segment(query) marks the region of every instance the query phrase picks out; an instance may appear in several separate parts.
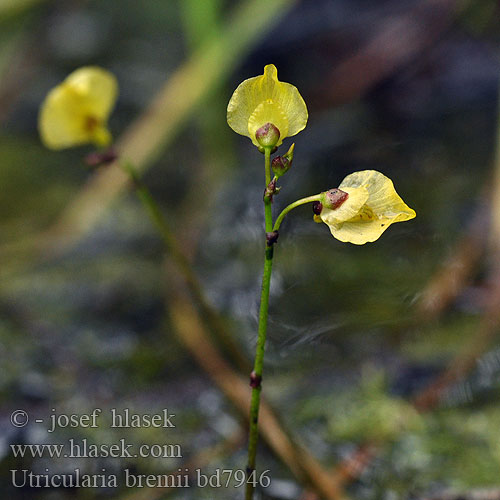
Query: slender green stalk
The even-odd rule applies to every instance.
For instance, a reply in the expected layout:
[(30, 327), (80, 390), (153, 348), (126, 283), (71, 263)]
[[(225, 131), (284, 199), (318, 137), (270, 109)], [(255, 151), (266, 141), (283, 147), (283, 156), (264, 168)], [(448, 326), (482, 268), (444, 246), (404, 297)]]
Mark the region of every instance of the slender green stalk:
[(219, 315), (213, 308), (205, 297), (202, 286), (189, 261), (186, 257), (173, 231), (152, 195), (130, 162), (124, 161), (119, 163), (121, 168), (131, 179), (137, 195), (155, 225), (169, 252), (171, 257), (178, 267), (184, 278), (192, 295), (208, 325), (226, 350), (242, 370), (246, 370), (249, 365), (248, 360), (242, 355), (240, 350), (227, 331)]
[(293, 209), (301, 205), (312, 202), (320, 200), (321, 196), (322, 195), (318, 194), (298, 200), (290, 204), (281, 212), (276, 220), (275, 225), (274, 223), (273, 231), (278, 231), (282, 222), (284, 218), (287, 214), (289, 212)]
[[(272, 231), (272, 207), (271, 205), (272, 201), (271, 197), (267, 197), (264, 199), (265, 209), (265, 227), (266, 233)], [(270, 185), (271, 179), (271, 163), (270, 159), (271, 149), (269, 148), (265, 148), (265, 176), (266, 186)]]
[[(259, 314), (258, 337), (253, 371), (251, 375), (250, 384), (252, 388), (249, 424), (250, 422), (248, 452), (247, 477), (245, 500), (252, 500), (256, 478), (255, 468), (258, 437), (258, 422), (260, 402), (260, 396), (262, 388), (262, 376), (268, 318), (270, 284), (272, 272), (274, 241), (266, 236), (274, 231), (278, 231), (282, 221), (288, 212), (300, 205), (320, 200), (320, 194), (298, 200), (290, 204), (280, 213), (273, 227), (272, 212), (272, 196), (264, 196), (266, 242), (265, 261), (264, 266)], [(271, 148), (265, 148), (265, 174), (266, 186), (270, 186), (271, 178), (271, 164), (270, 160)]]
[[(258, 421), (260, 402), (261, 385), (267, 328), (270, 284), (272, 271), (273, 253), (273, 244), (268, 245), (266, 237), (266, 245), (264, 269), (263, 274), (259, 316), (258, 335), (254, 367), (251, 377), (252, 394), (251, 399), (249, 424), (250, 422), (248, 453), (246, 494), (246, 500), (252, 500), (254, 492), (256, 455), (258, 438)], [(265, 207), (265, 227), (266, 233), (272, 232), (272, 210), (270, 197), (265, 197), (264, 201)], [(271, 152), (271, 148), (265, 148), (265, 162), (266, 186), (270, 184), (271, 179), (270, 156)]]

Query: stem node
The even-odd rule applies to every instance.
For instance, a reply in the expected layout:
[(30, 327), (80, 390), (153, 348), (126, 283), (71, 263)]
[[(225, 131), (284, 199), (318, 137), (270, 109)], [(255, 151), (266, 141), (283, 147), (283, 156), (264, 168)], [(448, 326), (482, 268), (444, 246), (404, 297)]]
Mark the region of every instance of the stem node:
[(280, 188), (276, 186), (277, 182), (277, 177), (275, 176), (269, 183), (266, 188), (264, 192), (263, 198), (264, 202), (271, 202), (271, 204), (273, 200), (273, 196), (279, 192)]
[(274, 245), (277, 241), (279, 236), (279, 232), (275, 230), (276, 231), (268, 232), (266, 234), (266, 243), (268, 247), (270, 247)]
[(255, 371), (252, 371), (250, 375), (250, 387), (254, 389), (259, 389), (261, 386), (262, 376), (258, 375)]

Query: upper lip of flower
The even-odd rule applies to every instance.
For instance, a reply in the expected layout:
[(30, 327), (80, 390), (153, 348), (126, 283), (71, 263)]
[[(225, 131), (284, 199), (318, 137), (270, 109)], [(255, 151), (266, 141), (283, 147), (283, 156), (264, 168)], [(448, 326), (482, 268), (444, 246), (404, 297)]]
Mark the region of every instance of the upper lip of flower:
[(233, 94), (229, 102), (227, 112), (227, 122), (236, 133), (250, 137), (255, 146), (259, 146), (254, 133), (266, 123), (271, 123), (278, 128), (280, 135), (277, 145), (279, 146), (285, 137), (293, 136), (305, 128), (308, 116), (306, 105), (297, 88), (290, 84), (278, 80), (276, 67), (272, 64), (265, 66), (263, 75), (247, 79), (240, 84)]
[(49, 92), (41, 107), (39, 117), (39, 129), (42, 142), (51, 149), (61, 149), (91, 142), (99, 146), (107, 145), (111, 140), (111, 135), (107, 128), (107, 121), (117, 97), (118, 87), (115, 77), (109, 72), (96, 66), (86, 66), (78, 69), (69, 75), (64, 81)]

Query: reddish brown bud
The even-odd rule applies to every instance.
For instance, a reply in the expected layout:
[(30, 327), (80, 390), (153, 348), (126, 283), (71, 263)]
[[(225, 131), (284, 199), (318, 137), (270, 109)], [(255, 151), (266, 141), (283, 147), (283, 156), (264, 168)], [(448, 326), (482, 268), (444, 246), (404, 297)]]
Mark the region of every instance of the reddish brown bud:
[(278, 143), (280, 136), (280, 132), (278, 128), (273, 124), (268, 122), (256, 131), (256, 139), (260, 146), (264, 148), (269, 147), (274, 147)]
[(85, 163), (90, 167), (97, 167), (103, 165), (111, 163), (117, 159), (118, 157), (117, 153), (112, 149), (104, 151), (96, 151), (89, 154), (85, 157)]
[(294, 144), (292, 144), (288, 151), (284, 155), (275, 157), (272, 162), (272, 168), (276, 176), (279, 177), (286, 173), (292, 165), (294, 148)]
[(316, 215), (320, 215), (323, 207), (322, 203), (319, 201), (315, 201), (314, 203), (313, 201), (312, 207), (313, 213)]

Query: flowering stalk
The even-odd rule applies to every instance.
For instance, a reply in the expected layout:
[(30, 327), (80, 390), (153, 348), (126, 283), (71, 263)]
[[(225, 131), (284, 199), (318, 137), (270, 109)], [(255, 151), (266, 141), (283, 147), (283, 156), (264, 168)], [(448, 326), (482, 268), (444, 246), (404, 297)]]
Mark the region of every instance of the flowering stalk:
[[(249, 476), (255, 471), (256, 456), (258, 437), (258, 422), (264, 354), (267, 331), (270, 285), (272, 270), (274, 243), (266, 237), (273, 232), (271, 196), (264, 196), (265, 219), (266, 241), (265, 257), (259, 315), (258, 335), (254, 367), (250, 380), (252, 391), (250, 409), (250, 423), (248, 453), (247, 474), (248, 476), (246, 486), (246, 500), (252, 500), (254, 488), (254, 478)], [(265, 164), (266, 186), (269, 186), (271, 179), (270, 156), (272, 147), (266, 147), (264, 151), (265, 155)]]
[(321, 193), (317, 195), (315, 195), (300, 199), (288, 205), (279, 215), (273, 227), (273, 231), (278, 231), (283, 220), (286, 215), (293, 209), (297, 207), (311, 202), (320, 201), (321, 197)]

